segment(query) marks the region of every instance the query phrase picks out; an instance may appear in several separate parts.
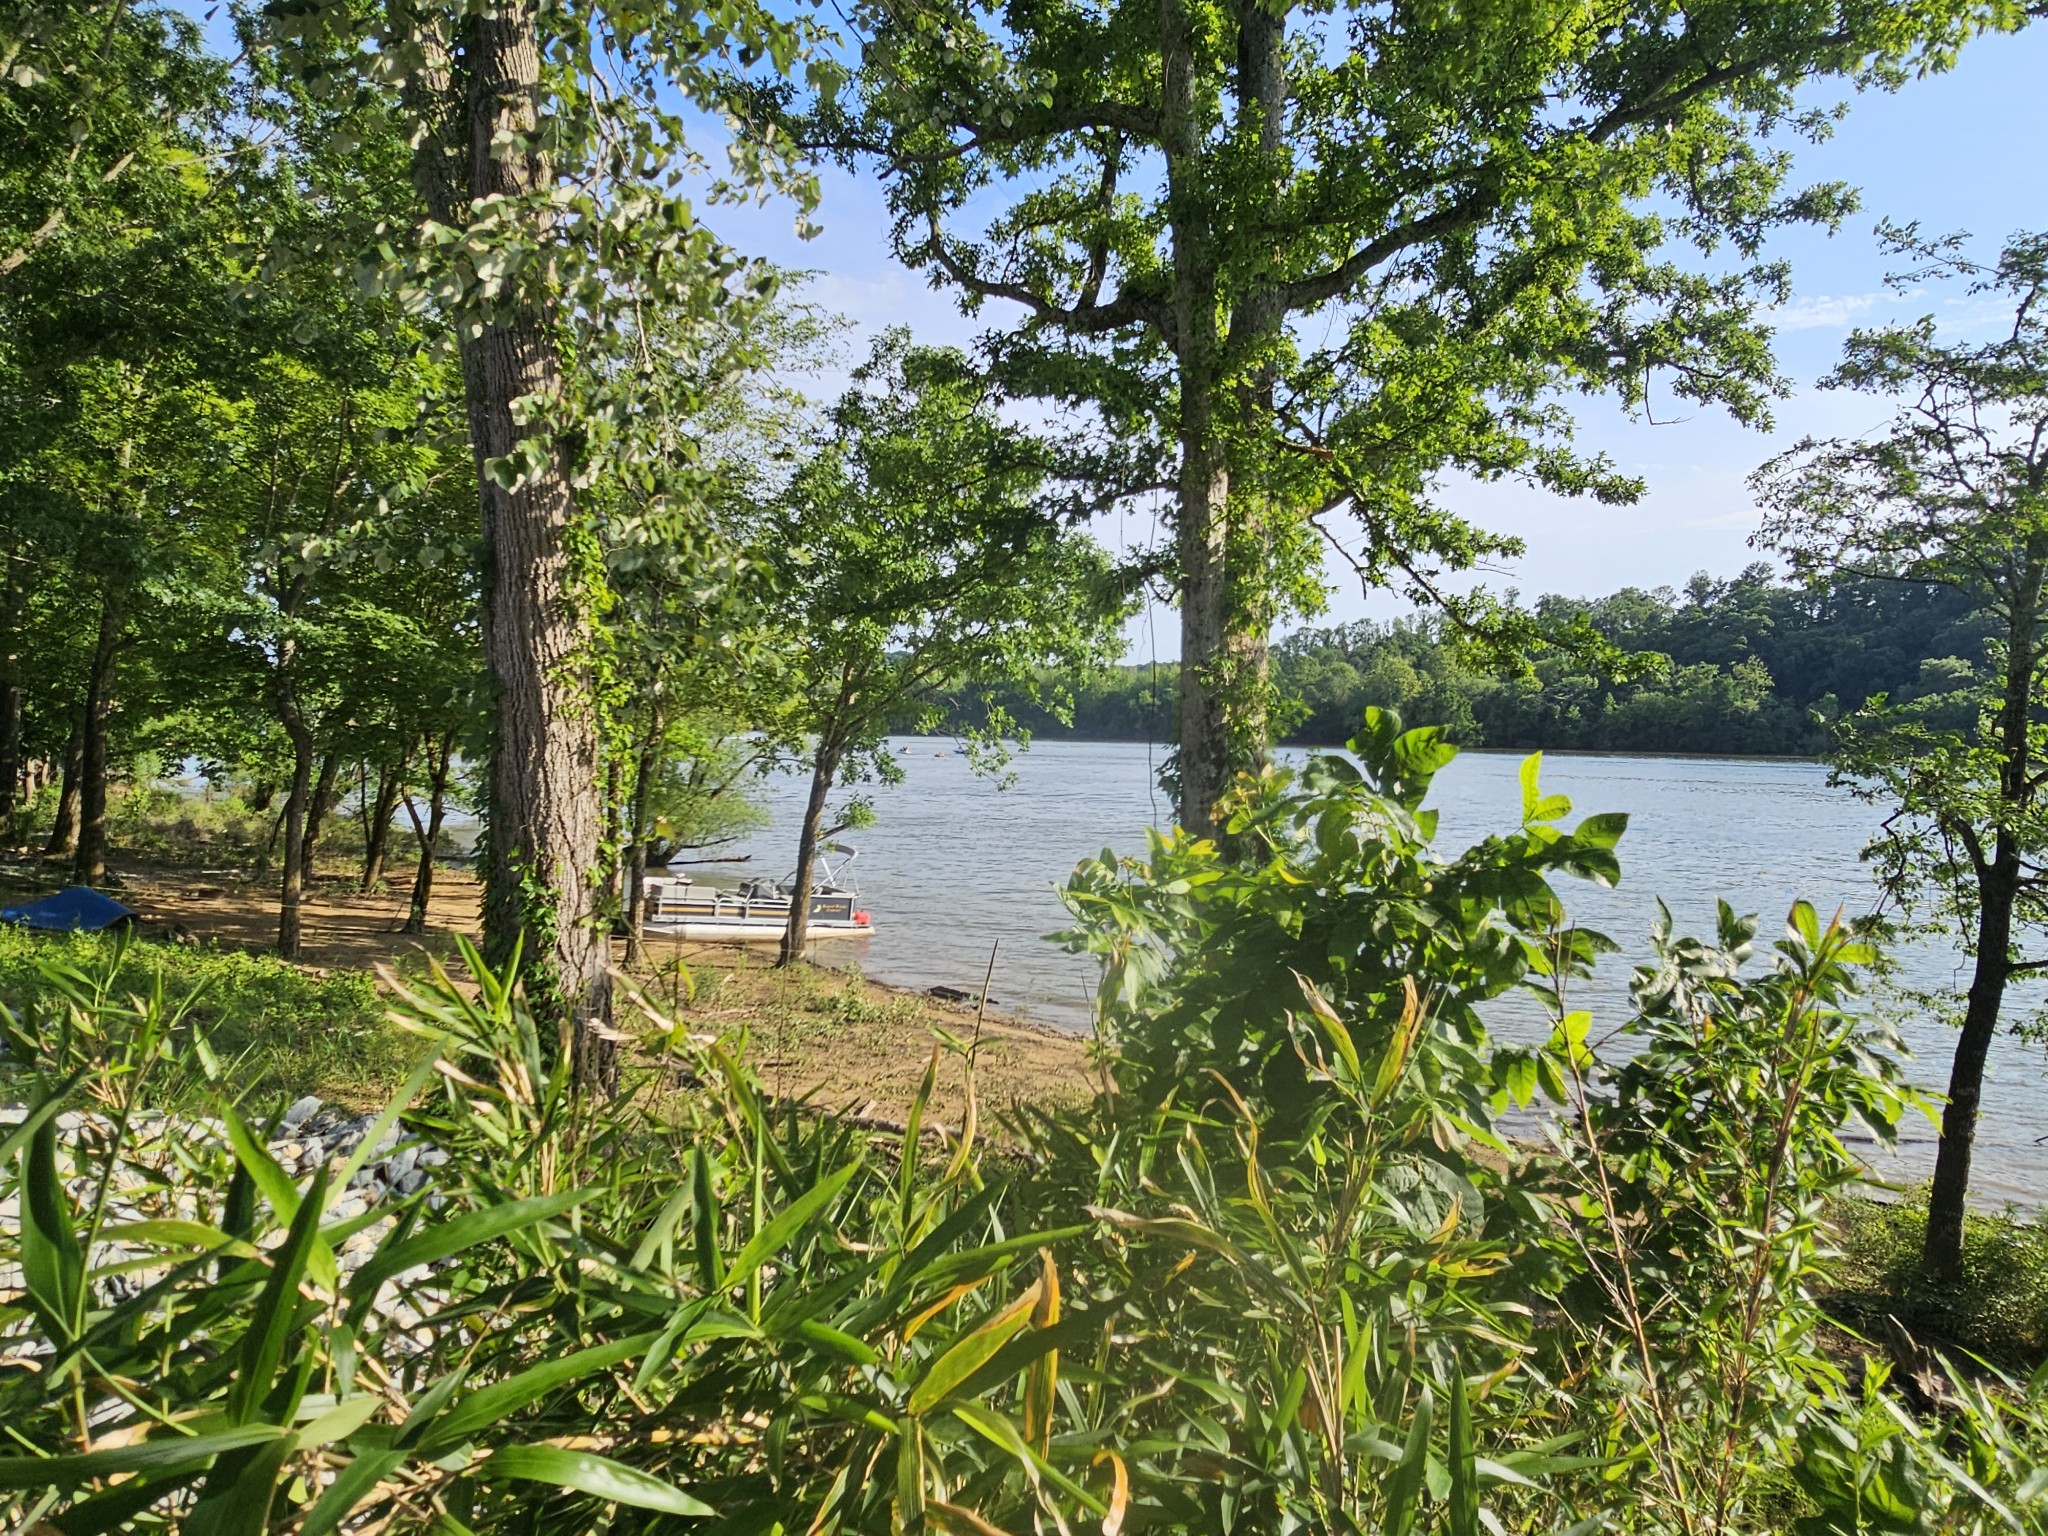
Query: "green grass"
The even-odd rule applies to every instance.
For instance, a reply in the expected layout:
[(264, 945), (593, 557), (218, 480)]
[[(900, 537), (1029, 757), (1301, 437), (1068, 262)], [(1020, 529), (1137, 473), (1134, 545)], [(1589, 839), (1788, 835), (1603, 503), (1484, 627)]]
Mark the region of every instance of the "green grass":
[(1832, 1213), (1845, 1255), (1842, 1291), (1833, 1299), (1836, 1310), (1860, 1328), (1878, 1325), (1889, 1312), (1933, 1348), (1960, 1348), (2005, 1368), (2028, 1372), (2048, 1357), (2048, 1228), (2012, 1214), (1972, 1214), (1966, 1221), (1964, 1275), (1955, 1285), (1934, 1285), (1922, 1277), (1919, 1266), (1926, 1216), (1926, 1191), (1922, 1189), (1896, 1204), (1854, 1199), (1839, 1202)]
[(191, 1000), (190, 1027), (230, 1069), (228, 1079), (237, 1095), (254, 1106), (311, 1092), (346, 1104), (375, 1104), (401, 1077), (416, 1049), (386, 1022), (375, 979), (365, 972), (310, 973), (273, 957), (207, 948), (192, 949), (101, 935), (48, 936), (0, 927), (0, 1003), (24, 1019), (58, 991), (44, 968), (52, 964), (92, 969), (114, 962), (116, 993), (148, 993), (160, 975), (168, 997)]

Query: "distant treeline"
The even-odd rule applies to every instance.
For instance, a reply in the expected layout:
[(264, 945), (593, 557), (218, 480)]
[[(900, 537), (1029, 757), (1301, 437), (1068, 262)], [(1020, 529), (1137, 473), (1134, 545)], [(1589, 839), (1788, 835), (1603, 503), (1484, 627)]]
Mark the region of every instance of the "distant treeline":
[[(1337, 745), (1352, 735), (1367, 704), (1394, 705), (1411, 724), (1439, 724), (1466, 746), (1756, 755), (1812, 755), (1825, 747), (1829, 723), (1881, 693), (1901, 701), (1956, 690), (1985, 665), (1983, 631), (1963, 601), (1945, 590), (1888, 582), (1843, 583), (1823, 590), (1789, 586), (1761, 563), (1728, 581), (1697, 574), (1683, 588), (1629, 589), (1593, 601), (1546, 595), (1531, 606), (1547, 633), (1564, 633), (1582, 616), (1619, 654), (1597, 661), (1578, 648), (1546, 647), (1527, 657), (1527, 668), (1492, 662), (1437, 618), (1423, 617), (1297, 631), (1275, 645), (1274, 677), (1287, 708), (1284, 741), (1308, 745)], [(1070, 681), (1075, 707), (1070, 727), (1015, 690), (991, 697), (1036, 736), (1173, 740), (1178, 676), (1174, 665), (1141, 663)]]

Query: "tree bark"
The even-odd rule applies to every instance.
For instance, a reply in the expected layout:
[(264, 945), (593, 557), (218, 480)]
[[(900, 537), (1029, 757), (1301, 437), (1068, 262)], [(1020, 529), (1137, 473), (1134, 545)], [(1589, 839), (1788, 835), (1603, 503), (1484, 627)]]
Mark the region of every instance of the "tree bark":
[(84, 733), (82, 711), (74, 717), (64, 753), (58, 802), (51, 832), (45, 846), (45, 856), (69, 858), (76, 853), (79, 837), (80, 787)]
[(280, 890), (278, 952), (289, 961), (301, 958), (303, 946), (303, 899), (309, 850), (306, 830), (313, 793), (314, 738), (297, 693), (288, 641), (275, 678), (279, 716), (292, 747), (292, 770), (281, 820), (284, 858)]
[(365, 861), (360, 889), (367, 894), (383, 879), (391, 826), (412, 748), (408, 747), (396, 762), (380, 766), (377, 792), (365, 822)]
[(1974, 853), (1978, 914), (1974, 970), (1951, 1074), (1930, 1196), (1922, 1259), (1923, 1274), (1937, 1282), (1953, 1282), (1962, 1276), (1968, 1192), (1984, 1073), (2012, 970), (2014, 914), (2022, 878), (2020, 821), (2036, 792), (2031, 751), (2032, 706), (2040, 667), (2044, 572), (2038, 557), (2027, 560), (2011, 606), (2003, 695), (1994, 729), (2000, 761), (2000, 825), (1986, 855)]
[[(1269, 359), (1285, 327), (1285, 309), (1275, 289), (1262, 283), (1239, 298), (1231, 310), (1226, 350), (1232, 358), (1261, 360), (1240, 372), (1234, 391), (1235, 431), (1228, 438), (1241, 446), (1231, 466), (1229, 527), (1225, 540), (1225, 601), (1220, 710), (1226, 739), (1225, 788), (1236, 771), (1257, 768), (1269, 742), (1269, 637), (1276, 610), (1270, 539), (1278, 509), (1268, 488), (1275, 480), (1260, 450), (1272, 432), (1277, 368)], [(1289, 83), (1286, 71), (1287, 14), (1263, 0), (1237, 0), (1238, 62), (1234, 85), (1240, 135), (1252, 138), (1264, 170), (1265, 230), (1277, 228), (1290, 167), (1285, 135)], [(1286, 253), (1269, 233), (1266, 242), (1277, 273)]]
[(812, 780), (800, 834), (790, 911), (777, 964), (787, 966), (803, 959), (807, 944), (812, 872), (820, 840), (824, 815), (840, 757), (839, 749), (821, 740), (815, 753)]
[[(460, 349), (471, 438), (479, 482), (484, 546), (483, 642), (496, 715), (488, 782), (484, 912), (485, 954), (502, 967), (524, 939), (526, 994), (538, 1017), (571, 1043), (579, 1082), (606, 1093), (616, 1086), (615, 1050), (609, 1040), (608, 941), (596, 924), (603, 812), (597, 719), (569, 532), (576, 514), (568, 475), (553, 442), (509, 489), (493, 478), (493, 468), (512, 462), (527, 431), (514, 419), (515, 402), (547, 403), (563, 397), (560, 350), (540, 304), (510, 289), (462, 320)], [(537, 204), (551, 182), (551, 167), (538, 149), (540, 60), (535, 0), (512, 0), (467, 20), (461, 58), (429, 58), (409, 91), (430, 119), (414, 158), (415, 178), (435, 220), (464, 227), (477, 200), (501, 197), (523, 205), (527, 240), (544, 249), (553, 237), (551, 219)]]
[(340, 753), (330, 751), (321, 761), (319, 772), (305, 810), (301, 862), (310, 879), (319, 842), (327, 820), (341, 799), (337, 784), (340, 767)]
[(1930, 1279), (1943, 1283), (1960, 1279), (1963, 1261), (1967, 1200), (1985, 1068), (1996, 1031), (2009, 974), (2012, 913), (2018, 871), (2015, 857), (2008, 873), (2001, 858), (1980, 892), (1976, 961), (1944, 1106), (1923, 1249), (1923, 1270)]
[(401, 796), (419, 844), (419, 851), (407, 918), (402, 931), (412, 936), (426, 933), (428, 911), (434, 882), (435, 850), (443, 825), (446, 792), (452, 758), (454, 736), (452, 732), (444, 735), (433, 750), (429, 765), (429, 814), (423, 825), (409, 791)]
[(106, 877), (109, 740), (113, 711), (115, 671), (126, 619), (125, 592), (111, 584), (104, 589), (97, 637), (90, 667), (83, 710), (79, 775), (78, 827), (72, 877), (75, 884), (98, 886)]
[(1214, 829), (1214, 808), (1229, 780), (1230, 739), (1220, 675), (1228, 629), (1229, 596), (1226, 565), (1230, 468), (1215, 416), (1220, 349), (1213, 235), (1200, 212), (1203, 130), (1195, 99), (1195, 43), (1185, 0), (1160, 0), (1161, 70), (1161, 144), (1165, 157), (1172, 245), (1174, 342), (1180, 387), (1177, 539), (1181, 568), (1181, 732), (1178, 758), (1180, 823), (1191, 832), (1205, 836)]
[(0, 831), (8, 828), (21, 802), (24, 765), (22, 759), (23, 703), (20, 650), (23, 594), (18, 572), (18, 551), (10, 548), (6, 553), (8, 570), (0, 590), (0, 665)]
[[(1219, 330), (1215, 231), (1203, 210), (1213, 166), (1196, 89), (1198, 47), (1187, 0), (1159, 0), (1161, 64), (1160, 142), (1166, 165), (1173, 272), (1173, 340), (1179, 389), (1177, 523), (1181, 608), (1179, 820), (1190, 832), (1210, 837), (1218, 832), (1215, 808), (1239, 770), (1255, 766), (1266, 746), (1268, 642), (1272, 605), (1262, 520), (1256, 511), (1258, 465), (1233, 463), (1232, 443), (1256, 444), (1268, 430), (1272, 401), (1272, 367), (1258, 361), (1284, 330), (1284, 309), (1277, 294), (1262, 287), (1236, 299), (1226, 335)], [(1285, 182), (1286, 19), (1259, 0), (1237, 0), (1236, 134), (1271, 164), (1271, 198), (1276, 207)]]

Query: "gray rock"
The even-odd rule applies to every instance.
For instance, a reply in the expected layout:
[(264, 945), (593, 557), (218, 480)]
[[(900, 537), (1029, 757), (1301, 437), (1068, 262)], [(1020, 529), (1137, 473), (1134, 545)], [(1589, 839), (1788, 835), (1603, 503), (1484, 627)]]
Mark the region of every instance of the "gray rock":
[(296, 1101), (285, 1111), (280, 1127), (289, 1132), (296, 1132), (323, 1108), (323, 1103), (317, 1096), (309, 1095)]

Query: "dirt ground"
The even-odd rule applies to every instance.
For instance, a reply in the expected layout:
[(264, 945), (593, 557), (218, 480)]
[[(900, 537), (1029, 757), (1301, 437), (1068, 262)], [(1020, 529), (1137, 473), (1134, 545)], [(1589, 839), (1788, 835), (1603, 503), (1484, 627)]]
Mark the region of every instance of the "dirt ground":
[[(769, 1089), (861, 1120), (900, 1124), (941, 1031), (973, 1046), (978, 1097), (984, 1121), (1014, 1101), (1048, 1102), (1086, 1097), (1092, 1079), (1085, 1040), (992, 1011), (977, 1023), (974, 1009), (868, 980), (857, 971), (808, 966), (779, 970), (763, 948), (652, 940), (631, 978), (657, 1006), (686, 1019), (697, 1032), (746, 1032), (747, 1054)], [(312, 881), (304, 907), (304, 965), (315, 970), (366, 969), (380, 963), (415, 971), (428, 955), (452, 960), (456, 934), (477, 935), (480, 885), (464, 871), (438, 870), (426, 936), (404, 935), (408, 882), (390, 894), (361, 894), (350, 876), (330, 875)], [(275, 885), (224, 872), (193, 872), (125, 864), (118, 869), (120, 898), (136, 908), (147, 931), (177, 926), (198, 943), (263, 952), (276, 941)], [(964, 1105), (965, 1062), (957, 1052), (944, 1051), (931, 1116), (956, 1127)], [(615, 945), (614, 960), (624, 973), (623, 946)]]

